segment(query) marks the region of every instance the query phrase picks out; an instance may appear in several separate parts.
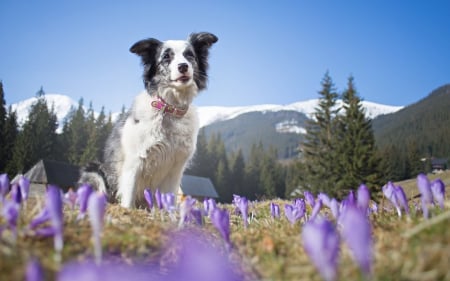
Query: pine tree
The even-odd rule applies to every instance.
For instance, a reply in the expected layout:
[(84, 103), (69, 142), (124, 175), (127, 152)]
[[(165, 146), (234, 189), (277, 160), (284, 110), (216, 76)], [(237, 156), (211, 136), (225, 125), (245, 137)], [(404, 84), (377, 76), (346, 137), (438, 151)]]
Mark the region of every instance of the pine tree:
[(245, 167), (245, 181), (244, 188), (241, 193), (250, 200), (255, 200), (260, 193), (260, 181), (261, 165), (264, 155), (264, 149), (261, 141), (257, 144), (252, 144), (252, 145), (247, 163)]
[(233, 153), (230, 158), (230, 185), (232, 193), (235, 194), (241, 195), (244, 193), (242, 193), (245, 188), (245, 163), (242, 151), (240, 148), (237, 153)]
[(304, 169), (302, 177), (306, 180), (301, 188), (315, 192), (326, 192), (333, 196), (338, 194), (335, 185), (339, 178), (339, 169), (337, 165), (338, 157), (336, 149), (338, 141), (336, 137), (337, 129), (337, 122), (336, 117), (339, 111), (336, 105), (338, 96), (332, 80), (327, 71), (321, 83), (322, 89), (319, 93), (319, 103), (314, 114), (314, 119), (309, 122), (307, 126), (307, 133), (301, 147), (304, 164)]
[(107, 139), (111, 132), (113, 127), (111, 113), (106, 120), (106, 116), (104, 112), (104, 108), (102, 107), (101, 111), (96, 121), (96, 129), (98, 133), (97, 146), (98, 147), (96, 159), (101, 160), (103, 159), (103, 149), (105, 146)]
[(90, 162), (99, 159), (96, 159), (98, 152), (98, 132), (92, 103), (91, 102), (86, 115), (84, 128), (87, 139), (84, 146), (81, 151), (82, 152), (81, 156), (79, 160), (79, 165), (85, 165)]
[(208, 149), (208, 142), (206, 137), (205, 130), (202, 128), (199, 132), (197, 140), (196, 151), (193, 159), (186, 171), (186, 173), (197, 176), (206, 177), (211, 178), (211, 163), (209, 154)]
[(78, 108), (70, 113), (69, 120), (65, 124), (63, 131), (64, 139), (67, 146), (66, 157), (70, 163), (77, 165), (81, 165), (81, 156), (85, 147), (86, 147), (88, 137), (87, 135), (86, 128), (85, 111), (83, 105), (83, 99), (79, 99)]
[(6, 121), (3, 136), (4, 143), (2, 149), (4, 150), (3, 159), (6, 164), (0, 171), (6, 171), (12, 178), (17, 172), (10, 164), (13, 158), (13, 151), (14, 147), (18, 134), (18, 126), (17, 115), (15, 111), (12, 111), (12, 107), (10, 106), (8, 111), (8, 115)]
[(5, 170), (6, 164), (6, 160), (5, 155), (6, 157), (7, 152), (5, 148), (6, 143), (5, 140), (5, 129), (7, 120), (6, 105), (6, 104), (4, 96), (3, 84), (1, 80), (0, 83), (0, 172)]
[(24, 172), (27, 170), (39, 160), (43, 158), (47, 158), (54, 159), (55, 155), (56, 139), (56, 130), (58, 126), (57, 121), (57, 117), (53, 109), (49, 110), (45, 97), (45, 93), (42, 87), (37, 94), (37, 101), (31, 106), (27, 121), (23, 124), (23, 129), (19, 134), (14, 148), (12, 164), (12, 168), (20, 172)]
[(342, 95), (344, 113), (337, 118), (339, 131), (336, 135), (338, 139), (339, 144), (337, 149), (339, 158), (337, 165), (340, 170), (340, 177), (336, 185), (337, 190), (356, 189), (362, 182), (371, 187), (379, 186), (381, 177), (378, 172), (379, 159), (377, 157), (374, 137), (370, 118), (366, 117), (361, 98), (359, 97), (355, 88), (353, 77), (349, 77), (347, 86)]

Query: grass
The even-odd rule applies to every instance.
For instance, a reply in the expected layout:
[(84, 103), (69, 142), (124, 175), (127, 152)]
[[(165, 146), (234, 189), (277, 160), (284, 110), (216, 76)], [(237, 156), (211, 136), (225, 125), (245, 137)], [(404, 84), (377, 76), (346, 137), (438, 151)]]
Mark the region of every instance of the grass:
[[(446, 209), (432, 208), (430, 220), (424, 220), (421, 213), (413, 208), (411, 216), (399, 218), (395, 212), (384, 211), (371, 217), (374, 241), (374, 267), (373, 280), (450, 280), (450, 203), (447, 196)], [(251, 221), (245, 229), (240, 217), (231, 212), (231, 238), (234, 248), (230, 254), (231, 258), (237, 260), (249, 280), (322, 280), (305, 253), (300, 236), (302, 222), (292, 226), (282, 215), (282, 219), (271, 219), (269, 208), (270, 201), (254, 202), (250, 207)], [(29, 221), (40, 211), (43, 205), (42, 198), (33, 198), (23, 207), (19, 225), (20, 232), (15, 244), (12, 240), (9, 231), (5, 231), (0, 241), (0, 280), (24, 280), (24, 272), (27, 262), (33, 257), (37, 257), (44, 267), (47, 280), (55, 280), (55, 275), (64, 263), (76, 260), (84, 260), (93, 256), (91, 241), (91, 232), (88, 220), (76, 221), (77, 211), (65, 209), (64, 249), (62, 255), (62, 263), (55, 261), (52, 238), (37, 238), (31, 233), (24, 230)], [(170, 245), (170, 233), (178, 231), (178, 223), (170, 220), (167, 215), (156, 212), (150, 213), (145, 210), (128, 210), (115, 205), (107, 205), (106, 222), (102, 240), (104, 255), (129, 263), (159, 260), (164, 245)], [(339, 270), (339, 280), (364, 280), (345, 245), (341, 248)], [(207, 218), (203, 230), (220, 239), (220, 235)], [(401, 182), (410, 196), (414, 191), (410, 182)], [(450, 178), (450, 172), (441, 177), (448, 187)], [(272, 200), (283, 208), (284, 204), (291, 202), (284, 200)], [(231, 211), (234, 208), (230, 205), (221, 205)], [(328, 214), (328, 209), (324, 208), (321, 213)], [(409, 205), (414, 207), (414, 201)]]

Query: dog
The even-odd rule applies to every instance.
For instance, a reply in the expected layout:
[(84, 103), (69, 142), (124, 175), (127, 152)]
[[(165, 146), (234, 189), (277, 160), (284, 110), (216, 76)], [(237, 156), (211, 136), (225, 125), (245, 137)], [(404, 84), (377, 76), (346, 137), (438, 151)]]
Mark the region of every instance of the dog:
[(208, 57), (210, 47), (219, 40), (214, 34), (205, 32), (191, 34), (187, 40), (171, 40), (163, 42), (153, 38), (142, 40), (134, 44), (129, 50), (140, 57), (144, 68), (143, 79), (146, 91), (137, 96), (128, 112), (117, 121), (105, 145), (103, 161), (88, 164), (82, 171), (79, 183), (90, 183), (95, 189), (105, 192), (111, 201), (119, 202), (122, 207), (129, 208), (144, 206), (143, 190), (148, 187), (154, 192), (157, 188), (163, 193), (171, 192), (176, 193), (180, 185), (182, 176), (185, 168), (194, 154), (196, 146), (199, 124), (196, 109), (191, 103), (200, 91), (206, 88), (207, 84)]

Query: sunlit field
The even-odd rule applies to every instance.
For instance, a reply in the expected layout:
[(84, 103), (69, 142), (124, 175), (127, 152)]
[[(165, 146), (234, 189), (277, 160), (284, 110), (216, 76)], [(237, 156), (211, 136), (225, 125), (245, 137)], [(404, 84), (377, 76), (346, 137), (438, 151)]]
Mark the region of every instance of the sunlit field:
[[(360, 191), (355, 188), (353, 203), (341, 203), (338, 217), (323, 198), (314, 197), (313, 206), (302, 196), (298, 203), (291, 200), (273, 200), (247, 203), (238, 198), (236, 204), (204, 205), (203, 201), (194, 201), (189, 198), (177, 205), (163, 204), (160, 209), (154, 196), (152, 209), (128, 210), (112, 204), (106, 204), (106, 212), (98, 214), (99, 221), (95, 222), (96, 213), (91, 210), (91, 201), (84, 217), (80, 216), (80, 205), (70, 200), (63, 204), (62, 230), (63, 246), (61, 251), (55, 248), (55, 220), (52, 215), (35, 226), (36, 218), (42, 217), (42, 209), (53, 209), (48, 195), (29, 198), (18, 205), (17, 221), (14, 227), (8, 203), (13, 195), (8, 195), (0, 205), (1, 209), (0, 224), (2, 231), (0, 243), (0, 280), (26, 280), (26, 272), (33, 277), (45, 276), (43, 280), (96, 280), (94, 276), (103, 276), (101, 280), (132, 280), (450, 280), (450, 202), (446, 194), (443, 210), (435, 196), (433, 202), (427, 204), (429, 218), (424, 218), (423, 207), (421, 197), (411, 198), (420, 193), (415, 179), (395, 184), (403, 187), (408, 200), (409, 215), (401, 205), (400, 213), (390, 199), (381, 193), (365, 205), (360, 202)], [(337, 242), (335, 250), (305, 240), (305, 228), (325, 221), (331, 226), (326, 235), (335, 235)], [(366, 226), (355, 220), (347, 221), (352, 204), (366, 219), (370, 235), (366, 237), (359, 231)], [(301, 200), (306, 212), (295, 218), (286, 214), (287, 205), (295, 207)], [(429, 176), (429, 181), (439, 177), (448, 188), (450, 181), (450, 172)], [(370, 263), (365, 268), (355, 253), (354, 246), (365, 253)], [(326, 260), (331, 251), (336, 251), (335, 263), (327, 264)], [(347, 239), (350, 234), (354, 241), (362, 239), (368, 243), (357, 245)], [(313, 259), (314, 252), (319, 253), (322, 260), (318, 263)], [(96, 248), (96, 236), (93, 226), (98, 228), (99, 243)], [(326, 267), (331, 268), (331, 276), (323, 272)], [(270, 208), (279, 206), (279, 213)], [(317, 235), (314, 241), (319, 241), (321, 236)], [(245, 212), (248, 218), (244, 224)]]

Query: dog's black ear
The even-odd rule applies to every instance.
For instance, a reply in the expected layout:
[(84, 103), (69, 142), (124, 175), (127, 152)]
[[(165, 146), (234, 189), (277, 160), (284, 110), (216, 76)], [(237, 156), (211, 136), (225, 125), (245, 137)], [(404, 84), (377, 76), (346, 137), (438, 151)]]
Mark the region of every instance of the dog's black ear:
[(152, 38), (148, 39), (142, 40), (136, 43), (130, 48), (130, 52), (134, 53), (138, 55), (142, 58), (142, 62), (145, 64), (153, 64), (156, 59), (156, 54), (159, 48), (162, 44), (162, 42), (156, 39)]
[(208, 61), (209, 49), (212, 45), (218, 41), (218, 37), (211, 33), (205, 32), (201, 32), (199, 33), (193, 33), (189, 36), (188, 41), (193, 47), (196, 54), (198, 65), (200, 75), (196, 78), (197, 85), (200, 90), (206, 88), (206, 82), (208, 65)]

